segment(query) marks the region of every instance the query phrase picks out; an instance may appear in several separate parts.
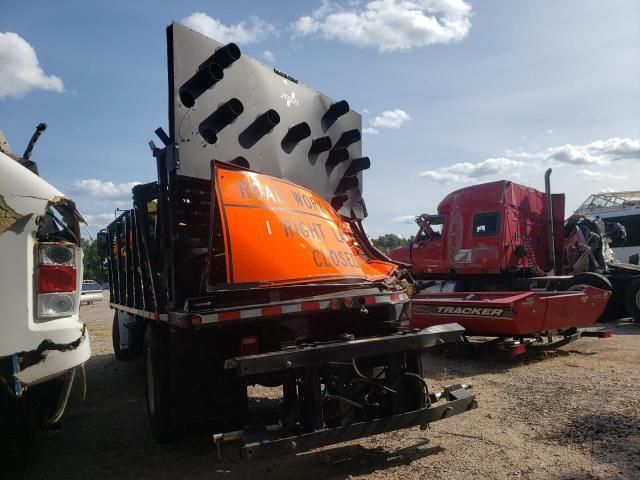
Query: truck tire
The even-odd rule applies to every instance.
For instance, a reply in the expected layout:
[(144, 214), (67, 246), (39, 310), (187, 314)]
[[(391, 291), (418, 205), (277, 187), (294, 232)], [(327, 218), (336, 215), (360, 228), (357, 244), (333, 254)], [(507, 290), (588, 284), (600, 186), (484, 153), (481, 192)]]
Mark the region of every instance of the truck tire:
[(175, 333), (171, 340), (171, 379), (180, 385), (178, 392), (173, 392), (172, 400), (175, 408), (172, 412), (172, 419), (176, 427), (190, 429), (208, 428), (217, 431), (228, 431), (240, 429), (245, 426), (247, 409), (247, 387), (243, 378), (238, 376), (234, 372), (226, 371), (223, 367), (225, 357), (223, 353), (229, 342), (222, 339), (216, 339), (208, 332), (188, 332), (180, 331)]
[[(568, 291), (583, 290), (586, 286), (590, 286), (604, 290), (614, 292), (613, 286), (608, 278), (601, 274), (593, 272), (582, 272), (572, 277), (565, 286)], [(612, 295), (603, 313), (598, 320), (598, 322), (605, 322), (614, 319), (617, 315), (619, 309), (617, 300), (614, 295)]]
[(118, 318), (118, 310), (114, 311), (114, 316), (112, 326), (112, 343), (115, 356), (117, 360), (122, 361), (126, 361), (131, 359), (131, 353), (129, 349), (120, 347), (120, 326)]
[(27, 463), (32, 444), (37, 426), (34, 410), (29, 408), (29, 399), (25, 399), (19, 400), (13, 397), (4, 387), (0, 389), (0, 453), (0, 458), (9, 460), (9, 466), (12, 463)]
[(583, 289), (586, 286), (590, 286), (610, 291), (613, 290), (611, 283), (604, 275), (593, 272), (583, 272), (572, 277), (567, 284), (567, 290), (571, 291)]
[(146, 397), (148, 416), (152, 434), (156, 440), (163, 442), (171, 439), (174, 432), (171, 419), (171, 404), (170, 365), (167, 330), (162, 326), (149, 323), (145, 335), (145, 344), (144, 348)]
[(632, 316), (635, 322), (640, 322), (640, 278), (637, 278), (628, 285), (625, 290), (624, 299), (625, 307), (628, 314)]

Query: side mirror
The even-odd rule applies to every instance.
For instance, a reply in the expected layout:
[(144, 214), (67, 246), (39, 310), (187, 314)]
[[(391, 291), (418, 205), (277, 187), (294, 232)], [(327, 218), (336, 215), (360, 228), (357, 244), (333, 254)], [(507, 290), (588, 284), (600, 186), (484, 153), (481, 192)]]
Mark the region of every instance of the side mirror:
[(104, 253), (107, 247), (106, 234), (99, 233), (97, 236), (97, 248), (99, 257), (102, 258), (104, 257)]

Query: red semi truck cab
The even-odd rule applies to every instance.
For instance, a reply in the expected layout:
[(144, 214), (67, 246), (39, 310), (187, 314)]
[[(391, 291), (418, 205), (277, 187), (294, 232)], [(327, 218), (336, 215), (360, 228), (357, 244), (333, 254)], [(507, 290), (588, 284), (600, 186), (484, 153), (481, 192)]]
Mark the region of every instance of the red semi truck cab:
[[(498, 275), (508, 272), (533, 272), (548, 271), (551, 267), (547, 242), (547, 202), (545, 193), (510, 181), (502, 180), (459, 189), (446, 196), (438, 206), (436, 215), (423, 214), (416, 218), (419, 228), (415, 237), (409, 245), (392, 250), (388, 254), (394, 260), (411, 264), (413, 274), (418, 277), (443, 278), (460, 275)], [(556, 255), (562, 252), (564, 208), (564, 194), (552, 194)]]

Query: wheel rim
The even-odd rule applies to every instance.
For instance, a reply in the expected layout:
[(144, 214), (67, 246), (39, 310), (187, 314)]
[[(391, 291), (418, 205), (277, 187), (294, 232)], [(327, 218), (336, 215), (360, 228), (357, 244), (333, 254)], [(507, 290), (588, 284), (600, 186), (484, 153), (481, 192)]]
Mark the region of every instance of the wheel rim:
[(640, 288), (637, 289), (635, 297), (636, 307), (640, 309)]
[(155, 415), (155, 391), (154, 384), (153, 367), (151, 359), (151, 349), (147, 347), (145, 355), (146, 373), (147, 395), (147, 403), (150, 415)]

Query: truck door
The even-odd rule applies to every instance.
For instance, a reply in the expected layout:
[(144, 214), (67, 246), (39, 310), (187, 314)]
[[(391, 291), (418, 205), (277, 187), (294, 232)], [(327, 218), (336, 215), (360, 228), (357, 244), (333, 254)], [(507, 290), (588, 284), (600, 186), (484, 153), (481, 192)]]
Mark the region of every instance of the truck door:
[(429, 216), (428, 219), (424, 218), (420, 223), (420, 229), (416, 237), (413, 242), (411, 254), (412, 258), (413, 270), (416, 273), (440, 273), (446, 271), (444, 263), (444, 250), (443, 237), (444, 217), (440, 216)]

